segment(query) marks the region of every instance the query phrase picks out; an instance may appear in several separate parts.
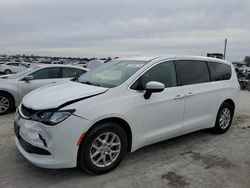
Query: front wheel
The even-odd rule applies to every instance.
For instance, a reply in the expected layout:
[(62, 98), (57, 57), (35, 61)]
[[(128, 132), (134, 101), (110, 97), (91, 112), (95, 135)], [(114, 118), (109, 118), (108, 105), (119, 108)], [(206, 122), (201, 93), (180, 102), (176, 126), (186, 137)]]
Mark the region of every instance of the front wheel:
[(12, 72), (12, 71), (8, 69), (3, 72), (6, 74), (11, 74)]
[(3, 115), (9, 113), (14, 107), (14, 101), (12, 97), (8, 94), (3, 92), (0, 92), (0, 115)]
[(226, 132), (230, 127), (232, 122), (234, 111), (233, 107), (228, 103), (226, 102), (224, 102), (220, 107), (218, 112), (215, 125), (213, 129), (215, 133), (221, 134)]
[(112, 122), (107, 122), (109, 123), (104, 123), (99, 125), (93, 129), (86, 135), (82, 144), (81, 144), (78, 156), (78, 165), (86, 172), (90, 174), (102, 174), (112, 170), (118, 166), (121, 161), (127, 150), (127, 137), (125, 132), (122, 127), (117, 124)]

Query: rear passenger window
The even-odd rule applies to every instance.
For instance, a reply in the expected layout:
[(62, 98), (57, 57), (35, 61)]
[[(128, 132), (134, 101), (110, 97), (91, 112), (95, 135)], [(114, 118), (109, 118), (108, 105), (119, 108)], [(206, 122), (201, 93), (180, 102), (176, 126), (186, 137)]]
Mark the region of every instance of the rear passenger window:
[(208, 64), (210, 71), (211, 79), (212, 81), (229, 80), (231, 77), (231, 67), (228, 65), (220, 63), (214, 62), (208, 62)]
[(207, 64), (205, 61), (187, 60), (180, 60), (176, 62), (180, 72), (181, 82), (182, 80), (182, 85), (196, 84), (198, 83), (209, 82), (210, 80), (209, 72)]

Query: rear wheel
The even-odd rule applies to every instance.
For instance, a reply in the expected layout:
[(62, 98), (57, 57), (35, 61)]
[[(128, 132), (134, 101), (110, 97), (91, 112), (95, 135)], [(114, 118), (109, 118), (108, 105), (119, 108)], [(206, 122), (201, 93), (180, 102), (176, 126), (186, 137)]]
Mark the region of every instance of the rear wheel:
[(12, 72), (12, 71), (8, 69), (3, 72), (6, 74), (11, 74)]
[(85, 171), (90, 174), (100, 174), (105, 173), (112, 170), (118, 166), (121, 161), (127, 150), (127, 137), (125, 132), (118, 124), (111, 122), (107, 123), (103, 123), (96, 127), (87, 134), (82, 144), (81, 144), (78, 156), (78, 165)]
[(12, 97), (8, 94), (3, 92), (0, 92), (0, 115), (3, 115), (9, 113), (14, 107), (14, 101)]
[(215, 125), (213, 129), (216, 133), (221, 134), (226, 132), (230, 127), (232, 122), (234, 111), (233, 107), (228, 103), (226, 102), (224, 102), (220, 107), (218, 112)]

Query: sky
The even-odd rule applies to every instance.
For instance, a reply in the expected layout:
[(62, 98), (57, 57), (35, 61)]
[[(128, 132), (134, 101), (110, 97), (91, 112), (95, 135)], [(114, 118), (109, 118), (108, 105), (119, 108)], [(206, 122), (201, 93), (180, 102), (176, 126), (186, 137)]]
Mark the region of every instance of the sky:
[(224, 39), (228, 38), (227, 52), (226, 59), (233, 61), (243, 60), (244, 56), (250, 55), (250, 0), (105, 0), (1, 0), (0, 5), (0, 54), (4, 53), (9, 54), (27, 54), (71, 57), (107, 57), (141, 55), (165, 55), (169, 54), (184, 55), (205, 55), (209, 52), (215, 52), (222, 53), (224, 48)]

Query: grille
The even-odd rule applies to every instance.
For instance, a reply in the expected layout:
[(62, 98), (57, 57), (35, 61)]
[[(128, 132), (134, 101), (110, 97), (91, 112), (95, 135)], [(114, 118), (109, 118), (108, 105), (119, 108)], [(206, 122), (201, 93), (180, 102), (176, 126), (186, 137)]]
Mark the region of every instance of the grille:
[(19, 142), (23, 149), (29, 153), (44, 155), (51, 155), (51, 153), (50, 152), (46, 150), (32, 145), (27, 142), (20, 136), (19, 131), (19, 127), (15, 121), (14, 126), (14, 130), (15, 134), (18, 139)]
[(51, 155), (51, 153), (50, 152), (46, 150), (32, 145), (25, 141), (24, 139), (20, 137), (19, 140), (18, 138), (20, 144), (25, 151), (29, 153), (37, 154), (42, 155)]
[(29, 117), (30, 117), (39, 111), (33, 110), (32, 109), (25, 107), (23, 104), (21, 107), (21, 112), (24, 116)]

